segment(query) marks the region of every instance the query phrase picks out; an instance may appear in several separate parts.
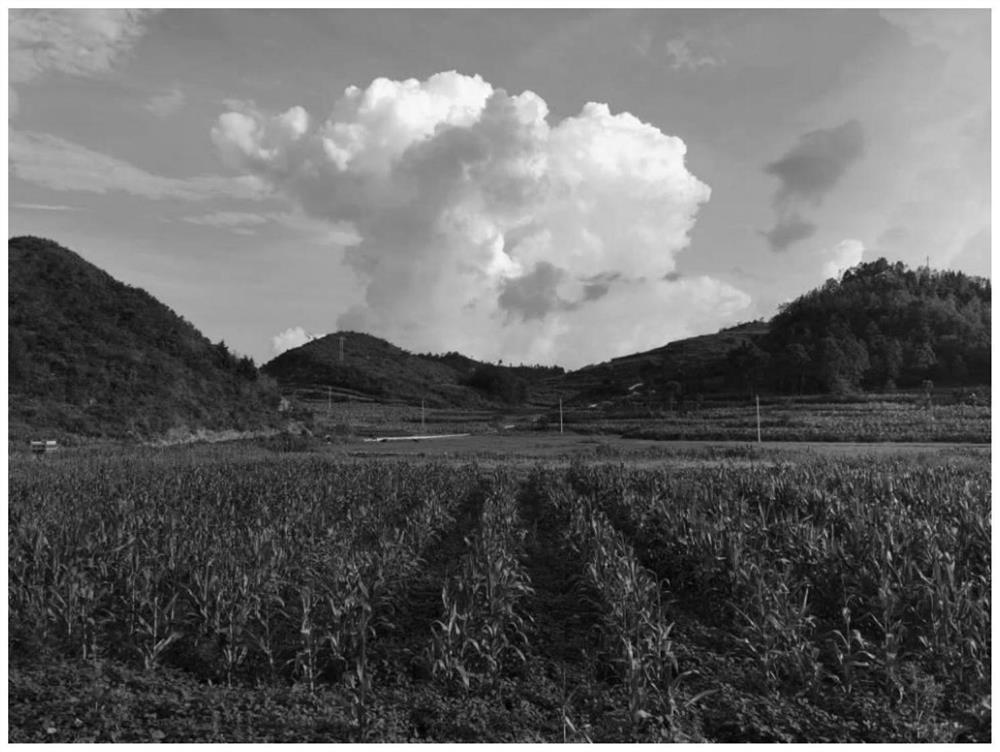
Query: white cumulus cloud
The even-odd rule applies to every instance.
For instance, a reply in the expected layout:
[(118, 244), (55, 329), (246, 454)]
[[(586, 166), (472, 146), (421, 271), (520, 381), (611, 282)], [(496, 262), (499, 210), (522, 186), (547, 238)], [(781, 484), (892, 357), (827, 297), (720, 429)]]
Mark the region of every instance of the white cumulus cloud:
[(861, 241), (853, 239), (845, 239), (830, 248), (821, 251), (822, 265), (822, 274), (824, 279), (837, 278), (846, 270), (861, 263), (865, 248)]
[(272, 349), (277, 356), (286, 351), (303, 345), (321, 335), (314, 335), (307, 332), (301, 327), (290, 327), (272, 338)]
[(324, 120), (296, 106), (280, 114), (263, 113), (250, 103), (232, 103), (211, 131), (213, 140), (227, 165), (261, 179), (312, 217), (352, 228), (358, 237), (344, 257), (365, 285), (365, 303), (341, 313), (337, 327), (372, 332), (414, 351), (460, 350), (478, 358), (551, 362), (576, 367), (634, 347), (660, 345), (680, 333), (706, 331), (723, 324), (750, 301), (743, 293), (715, 279), (663, 278), (675, 271), (675, 257), (687, 244), (700, 205), (710, 198), (710, 189), (686, 169), (684, 142), (628, 113), (613, 113), (606, 104), (587, 103), (578, 114), (550, 124), (547, 104), (530, 90), (513, 96), (477, 77), (446, 71), (422, 81), (377, 79), (366, 88), (349, 87)]

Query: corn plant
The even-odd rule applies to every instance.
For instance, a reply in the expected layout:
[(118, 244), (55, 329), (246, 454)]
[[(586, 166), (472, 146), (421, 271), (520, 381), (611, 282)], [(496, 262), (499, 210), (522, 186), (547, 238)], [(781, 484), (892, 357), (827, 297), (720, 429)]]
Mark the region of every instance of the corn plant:
[(877, 657), (868, 649), (869, 645), (859, 630), (853, 627), (850, 608), (846, 605), (842, 611), (842, 629), (832, 630), (829, 641), (835, 657), (835, 675), (837, 680), (845, 693), (850, 695), (859, 682), (859, 669), (869, 669)]
[(524, 532), (519, 523), (515, 501), (508, 484), (499, 478), (493, 491), (484, 502), (478, 532), (466, 542), (467, 550), (456, 576), (443, 586), (442, 597), (444, 616), (432, 625), (432, 653), (434, 674), (459, 681), (468, 691), (473, 679), (490, 684), (508, 663), (526, 661), (522, 648), (527, 647), (530, 618), (524, 610), (523, 603), (533, 592), (528, 576), (519, 558), (523, 549)]
[(587, 570), (591, 580), (610, 607), (606, 622), (616, 663), (621, 667), (628, 695), (628, 713), (633, 735), (647, 722), (655, 719), (672, 726), (675, 718), (680, 677), (671, 637), (672, 624), (668, 620), (662, 597), (661, 584), (638, 562), (632, 549), (599, 508), (590, 500), (563, 493), (554, 502), (569, 514), (570, 533), (574, 543), (588, 562)]

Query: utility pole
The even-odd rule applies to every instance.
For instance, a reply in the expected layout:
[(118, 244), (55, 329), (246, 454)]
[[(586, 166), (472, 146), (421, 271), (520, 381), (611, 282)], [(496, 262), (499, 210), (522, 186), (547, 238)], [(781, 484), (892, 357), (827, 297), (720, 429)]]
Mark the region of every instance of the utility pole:
[(332, 387), (328, 385), (328, 413), (332, 413)]
[(761, 436), (760, 412), (759, 399), (759, 395), (755, 395), (756, 405), (757, 432), (757, 438), (758, 444), (762, 443)]
[(344, 345), (345, 337), (340, 335), (339, 340), (339, 362), (343, 364), (344, 356)]
[(562, 399), (560, 396), (559, 403), (560, 427), (560, 434), (563, 434), (563, 408)]
[(421, 404), (421, 427), (422, 433), (426, 433), (425, 422), (425, 406), (423, 398)]

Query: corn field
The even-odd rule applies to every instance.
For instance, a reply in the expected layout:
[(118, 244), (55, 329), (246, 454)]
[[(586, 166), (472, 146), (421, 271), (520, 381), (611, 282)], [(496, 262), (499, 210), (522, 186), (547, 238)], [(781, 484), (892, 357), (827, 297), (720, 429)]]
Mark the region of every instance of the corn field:
[[(823, 459), (677, 469), (579, 463), (522, 470), (429, 462), (333, 461), (323, 456), (244, 456), (237, 452), (139, 452), (117, 456), (62, 456), (50, 462), (11, 461), (9, 482), (8, 629), (11, 667), (69, 665), (81, 672), (113, 665), (162, 681), (217, 688), (231, 698), (281, 690), (325, 710), (321, 738), (358, 741), (988, 741), (990, 732), (990, 473), (987, 461), (963, 457)], [(220, 729), (212, 740), (233, 739)]]

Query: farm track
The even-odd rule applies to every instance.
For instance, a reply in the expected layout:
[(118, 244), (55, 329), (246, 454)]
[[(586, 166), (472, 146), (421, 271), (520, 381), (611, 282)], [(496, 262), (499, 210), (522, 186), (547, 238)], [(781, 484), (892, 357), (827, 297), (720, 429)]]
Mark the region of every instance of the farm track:
[(529, 532), (526, 544), (525, 565), (535, 590), (531, 609), (535, 624), (535, 648), (540, 654), (562, 662), (579, 663), (583, 654), (597, 646), (595, 639), (603, 614), (601, 597), (587, 580), (576, 552), (567, 545), (564, 526), (555, 516), (546, 499), (538, 497), (534, 489), (522, 487), (518, 497), (522, 518)]
[(404, 589), (389, 620), (383, 621), (376, 635), (376, 649), (385, 656), (385, 665), (405, 666), (410, 678), (419, 681), (430, 681), (430, 668), (422, 654), (430, 638), (432, 621), (440, 617), (443, 585), (465, 549), (465, 539), (474, 532), (478, 525), (486, 493), (484, 488), (476, 487), (457, 504), (452, 522), (439, 536), (435, 536), (421, 554), (424, 565)]
[[(610, 707), (611, 698), (606, 680), (613, 677), (607, 666), (595, 660), (602, 648), (601, 629), (608, 606), (588, 578), (578, 552), (569, 545), (566, 530), (567, 521), (552, 505), (547, 491), (528, 483), (522, 484), (518, 494), (520, 517), (527, 530), (524, 564), (535, 591), (528, 604), (533, 623), (529, 660), (535, 663), (534, 672), (540, 674), (558, 690), (567, 722), (579, 725), (581, 731), (596, 721), (598, 716)], [(568, 740), (584, 741), (585, 737), (574, 734)], [(564, 723), (563, 719), (555, 718), (556, 725)], [(565, 725), (562, 740), (567, 741)]]

